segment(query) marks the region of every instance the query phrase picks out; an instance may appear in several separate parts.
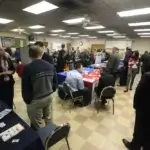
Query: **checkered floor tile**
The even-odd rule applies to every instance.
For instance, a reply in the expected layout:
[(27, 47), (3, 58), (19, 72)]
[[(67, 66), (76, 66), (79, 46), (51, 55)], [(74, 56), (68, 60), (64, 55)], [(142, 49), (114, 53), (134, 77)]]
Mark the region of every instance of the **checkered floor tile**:
[[(84, 108), (73, 108), (69, 113), (69, 106), (66, 102), (62, 107), (62, 103), (55, 92), (54, 96), (53, 105), (54, 105), (53, 110), (54, 123), (59, 124), (66, 122), (69, 122), (71, 125), (71, 131), (69, 136), (69, 140), (70, 144), (72, 150), (125, 150), (121, 140), (125, 137), (130, 139), (132, 138), (134, 122), (134, 118), (133, 99), (134, 90), (127, 93), (124, 93), (124, 87), (117, 87), (117, 93), (115, 99), (115, 115), (112, 114), (112, 103), (110, 102), (108, 107), (104, 108), (101, 108), (100, 112), (97, 114), (93, 104), (90, 105)], [(24, 120), (29, 124), (29, 120), (26, 113), (26, 107), (22, 99), (21, 94), (20, 83), (20, 79), (16, 77), (15, 92), (15, 99), (14, 97), (16, 107), (16, 111), (20, 116)], [(67, 147), (65, 141), (61, 141), (52, 148), (52, 150), (67, 150)], [(135, 88), (139, 80), (138, 76), (135, 81), (134, 88)]]

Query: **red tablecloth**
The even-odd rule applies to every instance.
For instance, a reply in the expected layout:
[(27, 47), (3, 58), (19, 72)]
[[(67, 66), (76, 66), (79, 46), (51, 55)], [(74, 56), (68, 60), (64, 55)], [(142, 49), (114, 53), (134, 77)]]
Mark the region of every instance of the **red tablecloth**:
[(98, 82), (100, 77), (100, 73), (99, 70), (95, 69), (97, 70), (95, 70), (92, 72), (83, 74), (83, 79), (85, 83), (85, 85), (89, 86), (93, 86), (94, 83)]

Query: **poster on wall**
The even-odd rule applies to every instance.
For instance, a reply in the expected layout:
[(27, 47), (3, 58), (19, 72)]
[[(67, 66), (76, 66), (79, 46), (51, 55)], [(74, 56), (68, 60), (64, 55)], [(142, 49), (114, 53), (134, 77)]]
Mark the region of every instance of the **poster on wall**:
[(11, 37), (1, 37), (2, 48), (3, 47), (15, 47), (15, 38)]

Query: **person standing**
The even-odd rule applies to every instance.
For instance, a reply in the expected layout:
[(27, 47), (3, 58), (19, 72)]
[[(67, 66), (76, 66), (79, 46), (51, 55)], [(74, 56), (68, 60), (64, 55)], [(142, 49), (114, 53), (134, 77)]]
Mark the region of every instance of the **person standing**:
[(148, 71), (146, 70), (149, 70), (150, 64), (150, 53), (146, 51), (144, 51), (146, 52), (142, 55), (140, 60), (142, 64), (142, 65), (141, 69), (142, 77), (144, 73)]
[(29, 49), (29, 57), (31, 58), (32, 62), (25, 66), (22, 73), (22, 96), (24, 101), (27, 105), (27, 112), (32, 125), (35, 129), (37, 129), (44, 126), (43, 123), (43, 118), (45, 121), (46, 125), (52, 122), (52, 102), (53, 98), (52, 93), (56, 90), (54, 85), (56, 84), (56, 74), (55, 69), (53, 65), (41, 59), (42, 57), (42, 52), (39, 46), (31, 46)]
[(44, 43), (40, 41), (38, 41), (34, 44), (38, 46), (39, 46), (40, 50), (41, 48), (42, 54), (42, 59), (50, 63), (51, 64), (53, 64), (53, 57), (51, 56), (46, 52), (43, 51), (45, 50)]
[[(150, 150), (150, 117), (149, 119), (150, 113), (150, 108), (149, 110), (150, 103), (150, 99), (149, 101), (150, 95), (150, 90), (149, 92), (150, 86), (150, 72), (147, 72), (146, 72), (142, 77), (136, 89), (134, 96), (134, 104), (133, 106), (135, 110), (135, 121), (133, 137), (132, 141), (130, 142), (125, 139), (123, 139), (123, 143), (127, 149), (128, 148), (130, 150), (141, 150), (142, 146), (143, 148), (143, 150)], [(149, 70), (150, 71), (150, 67)]]
[(135, 78), (137, 73), (138, 73), (138, 69), (139, 59), (139, 54), (136, 50), (135, 52), (133, 52), (132, 56), (129, 60), (128, 65), (128, 72), (127, 77), (126, 90), (123, 92), (128, 92), (129, 86), (130, 83), (130, 90), (132, 90), (132, 88), (134, 81)]
[(15, 69), (13, 63), (10, 58), (11, 57), (8, 57), (5, 53), (4, 49), (0, 48), (0, 100), (4, 101), (11, 109), (13, 109), (13, 105), (14, 91), (14, 84), (15, 82), (13, 78), (13, 74), (15, 71)]
[(112, 54), (109, 59), (107, 64), (106, 69), (108, 72), (108, 73), (112, 74), (115, 78), (116, 79), (117, 74), (120, 62), (120, 60), (119, 49), (116, 47), (114, 47), (112, 51)]
[(64, 71), (65, 63), (65, 53), (66, 53), (64, 49), (65, 49), (65, 44), (62, 44), (61, 46), (61, 50), (59, 52), (57, 62), (57, 72), (63, 72)]

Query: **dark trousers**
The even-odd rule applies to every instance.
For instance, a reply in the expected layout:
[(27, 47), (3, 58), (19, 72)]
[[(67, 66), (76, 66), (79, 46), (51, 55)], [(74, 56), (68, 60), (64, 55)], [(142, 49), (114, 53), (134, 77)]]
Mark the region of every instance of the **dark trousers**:
[(11, 109), (13, 109), (13, 105), (14, 91), (14, 84), (10, 82), (6, 82), (5, 84), (1, 85), (0, 86), (0, 100), (4, 101)]
[[(73, 92), (73, 95), (74, 97), (83, 96), (84, 106), (86, 106), (91, 103), (92, 97), (92, 89), (90, 88), (85, 87), (85, 89), (81, 91)], [(65, 92), (62, 86), (59, 86), (58, 90), (58, 94), (61, 99), (64, 99), (65, 97)], [(69, 99), (69, 97), (65, 98), (68, 99)]]
[(136, 111), (135, 123), (134, 130), (133, 138), (131, 144), (131, 150), (140, 150), (141, 148), (142, 146), (143, 148), (143, 150), (150, 150), (150, 118), (149, 120), (150, 113), (145, 113)]

